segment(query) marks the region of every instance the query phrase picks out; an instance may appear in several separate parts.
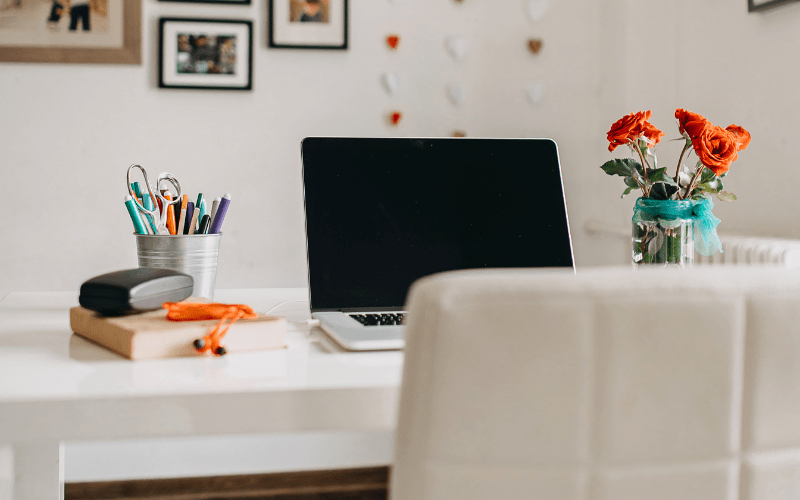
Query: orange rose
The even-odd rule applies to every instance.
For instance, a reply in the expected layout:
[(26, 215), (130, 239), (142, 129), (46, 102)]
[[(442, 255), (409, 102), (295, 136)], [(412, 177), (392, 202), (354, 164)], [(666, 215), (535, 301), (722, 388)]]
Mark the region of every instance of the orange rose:
[(609, 143), (609, 151), (613, 151), (619, 145), (627, 144), (629, 140), (636, 139), (641, 133), (644, 124), (651, 116), (651, 110), (628, 114), (613, 124), (607, 135)]
[(686, 134), (689, 138), (693, 140), (701, 134), (706, 127), (711, 126), (710, 122), (700, 114), (694, 113), (684, 109), (676, 109), (675, 116), (679, 122), (679, 130), (682, 134)]
[(653, 147), (659, 143), (661, 139), (665, 134), (647, 121), (642, 126), (641, 134), (650, 141), (648, 147)]
[(726, 128), (727, 131), (731, 133), (737, 137), (738, 145), (738, 152), (746, 149), (750, 142), (751, 138), (750, 133), (741, 126), (731, 125)]
[(738, 154), (740, 142), (740, 136), (727, 130), (717, 126), (709, 125), (695, 138), (691, 140), (695, 151), (702, 164), (712, 170), (716, 176), (718, 176), (728, 171), (730, 164), (738, 158)]

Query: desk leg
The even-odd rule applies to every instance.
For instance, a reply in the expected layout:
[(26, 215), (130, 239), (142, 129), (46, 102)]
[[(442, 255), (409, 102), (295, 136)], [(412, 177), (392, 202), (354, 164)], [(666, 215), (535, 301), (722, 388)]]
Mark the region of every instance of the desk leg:
[(14, 445), (14, 500), (64, 499), (64, 444), (59, 442), (36, 442), (34, 443), (22, 443)]

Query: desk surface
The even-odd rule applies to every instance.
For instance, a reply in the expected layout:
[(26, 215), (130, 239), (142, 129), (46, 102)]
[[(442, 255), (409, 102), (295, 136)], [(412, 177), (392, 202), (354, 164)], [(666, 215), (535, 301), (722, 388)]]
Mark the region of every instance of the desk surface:
[(0, 441), (14, 441), (39, 432), (42, 439), (111, 439), (119, 437), (339, 429), (393, 429), (404, 357), (401, 352), (346, 353), (326, 349), (303, 321), (309, 318), (307, 292), (305, 288), (217, 290), (215, 301), (248, 304), (261, 313), (287, 300), (272, 313), (289, 319), (288, 349), (232, 354), (222, 357), (198, 357), (132, 362), (71, 333), (68, 310), (77, 304), (77, 294), (69, 292), (12, 293), (0, 301), (0, 415), (4, 415)]

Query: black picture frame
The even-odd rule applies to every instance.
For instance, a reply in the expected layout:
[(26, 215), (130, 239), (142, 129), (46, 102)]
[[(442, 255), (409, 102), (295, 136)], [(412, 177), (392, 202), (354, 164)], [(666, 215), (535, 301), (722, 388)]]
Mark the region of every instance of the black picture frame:
[[(300, 27), (301, 23), (293, 22), (288, 15), (296, 4), (303, 3), (303, 0), (267, 0), (268, 6), (268, 47), (273, 48), (326, 50), (347, 50), (349, 33), (349, 10), (348, 0), (321, 0), (328, 10), (328, 20), (324, 23), (331, 23), (330, 29), (325, 32), (316, 28), (322, 27), (322, 23), (302, 23), (302, 30)], [(315, 32), (320, 33), (315, 37)], [(301, 36), (293, 36), (293, 33)]]
[(774, 8), (783, 5), (796, 2), (800, 0), (766, 0), (762, 1), (754, 0), (748, 0), (748, 12), (758, 12)]
[[(253, 90), (253, 24), (251, 20), (236, 19), (179, 18), (169, 17), (159, 19), (159, 31), (158, 88), (220, 90)], [(197, 52), (208, 58), (198, 59)], [(204, 36), (207, 42), (199, 43)], [(208, 38), (214, 39), (209, 43)]]

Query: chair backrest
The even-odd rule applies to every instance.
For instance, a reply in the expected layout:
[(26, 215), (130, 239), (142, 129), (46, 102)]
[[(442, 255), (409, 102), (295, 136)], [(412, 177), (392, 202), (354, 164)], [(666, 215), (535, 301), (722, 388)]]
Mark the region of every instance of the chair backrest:
[(687, 270), (611, 268), (580, 270), (576, 274), (545, 270), (467, 271), (438, 275), (416, 282), (409, 296), (405, 365), (390, 494), (391, 500), (626, 499), (785, 500), (800, 498), (800, 271), (763, 267), (708, 268)]

